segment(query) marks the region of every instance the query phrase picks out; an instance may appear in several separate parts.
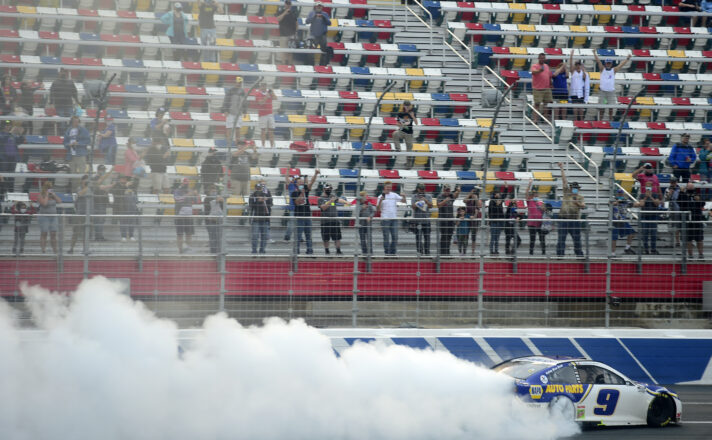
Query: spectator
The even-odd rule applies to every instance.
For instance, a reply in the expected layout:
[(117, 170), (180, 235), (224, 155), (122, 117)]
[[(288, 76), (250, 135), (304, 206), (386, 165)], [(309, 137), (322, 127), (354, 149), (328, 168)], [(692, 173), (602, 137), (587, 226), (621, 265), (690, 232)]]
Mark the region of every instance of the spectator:
[(499, 255), (498, 249), (500, 236), (505, 223), (506, 213), (505, 207), (502, 199), (500, 193), (493, 193), (492, 197), (488, 205), (488, 216), (490, 227), (490, 254), (495, 255)]
[[(68, 118), (74, 115), (75, 105), (79, 106), (78, 92), (74, 83), (69, 77), (69, 72), (64, 69), (60, 69), (58, 78), (51, 84), (49, 95), (50, 104), (54, 106), (57, 116), (61, 117)], [(60, 130), (63, 131), (67, 124), (65, 123), (59, 123)]]
[[(700, 163), (699, 170), (701, 177), (701, 179), (709, 184), (712, 184), (712, 143), (708, 137), (703, 139), (703, 144), (699, 151), (699, 156)], [(709, 186), (702, 191), (703, 200), (712, 200), (712, 190)]]
[(559, 213), (559, 218), (563, 220), (558, 226), (557, 256), (564, 257), (566, 236), (570, 234), (574, 245), (574, 251), (577, 257), (583, 257), (583, 253), (581, 243), (581, 225), (580, 221), (581, 215), (581, 210), (585, 209), (584, 197), (579, 194), (580, 185), (576, 182), (572, 182), (569, 186), (564, 170), (562, 162), (558, 163), (561, 173), (563, 184), (563, 192), (564, 196)]
[(542, 207), (542, 203), (538, 195), (532, 191), (533, 180), (530, 179), (527, 189), (526, 195), (527, 209), (527, 216), (528, 218), (527, 225), (529, 232), (529, 255), (533, 255), (537, 236), (539, 237), (540, 246), (542, 255), (546, 255), (545, 234), (542, 225), (542, 220), (544, 216), (544, 210)]
[[(708, 13), (712, 13), (712, 1), (708, 0), (702, 0), (700, 6), (702, 12)], [(701, 18), (700, 16), (701, 23), (698, 25), (701, 27), (705, 27), (707, 24), (707, 18), (706, 16), (702, 16)]]
[(251, 232), (252, 236), (252, 254), (257, 254), (259, 244), (259, 253), (264, 254), (268, 239), (269, 229), (269, 218), (272, 202), (272, 198), (266, 190), (263, 184), (259, 183), (255, 187), (255, 191), (250, 195), (249, 202), (250, 211), (252, 216), (252, 228)]
[(150, 167), (151, 172), (150, 174), (152, 190), (154, 194), (160, 194), (165, 192), (168, 188), (168, 183), (166, 175), (167, 166), (169, 165), (171, 153), (169, 147), (163, 144), (158, 140), (154, 139), (151, 146), (146, 151), (144, 156), (146, 164)]
[[(90, 135), (86, 128), (80, 125), (80, 120), (78, 116), (72, 116), (70, 120), (70, 126), (66, 131), (64, 135), (64, 145), (67, 151), (66, 158), (70, 163), (70, 172), (74, 174), (82, 174), (86, 172), (87, 168), (87, 163), (86, 159), (88, 154), (88, 147), (90, 140)], [(79, 179), (72, 179), (72, 191), (74, 191), (79, 183)]]
[(689, 142), (690, 136), (686, 133), (681, 136), (681, 142), (675, 144), (672, 148), (668, 161), (673, 169), (673, 174), (683, 183), (688, 182), (690, 178), (690, 169), (695, 162), (697, 157), (696, 152)]
[[(533, 95), (535, 109), (542, 115), (546, 115), (546, 106), (553, 101), (553, 96), (551, 88), (552, 74), (550, 68), (546, 63), (546, 56), (543, 52), (538, 55), (538, 62), (531, 66)], [(532, 122), (537, 123), (539, 119), (539, 114), (534, 113)]]
[(437, 197), (438, 215), (438, 225), (440, 232), (439, 236), (440, 238), (439, 249), (440, 255), (449, 255), (452, 238), (454, 231), (454, 224), (453, 220), (454, 210), (453, 206), (455, 201), (459, 196), (460, 192), (460, 187), (456, 186), (455, 191), (451, 192), (450, 185), (444, 184), (442, 193)]
[(206, 229), (208, 233), (210, 252), (216, 255), (220, 250), (220, 244), (222, 240), (222, 217), (225, 212), (224, 199), (218, 195), (217, 188), (214, 184), (210, 184), (207, 188), (207, 195), (204, 199), (204, 214), (209, 216), (205, 221)]
[(106, 241), (103, 232), (103, 226), (105, 222), (105, 217), (109, 202), (109, 190), (113, 186), (110, 184), (105, 184), (106, 179), (112, 176), (114, 172), (107, 172), (104, 164), (98, 166), (96, 175), (91, 178), (91, 183), (93, 199), (92, 212), (94, 214), (93, 221), (93, 236), (95, 241)]
[(294, 228), (293, 221), (289, 217), (294, 217), (295, 200), (291, 196), (292, 193), (298, 189), (297, 178), (291, 176), (288, 170), (285, 174), (285, 183), (286, 194), (288, 195), (289, 203), (285, 212), (285, 214), (288, 218), (287, 221), (287, 225), (283, 241), (288, 242), (291, 240), (291, 236)]
[(505, 247), (507, 255), (514, 255), (521, 243), (521, 239), (517, 231), (519, 226), (520, 217), (517, 210), (516, 200), (511, 199), (506, 209), (506, 217), (505, 230), (504, 228), (506, 243)]
[(165, 118), (166, 108), (161, 107), (156, 110), (154, 118), (149, 123), (151, 137), (153, 141), (158, 141), (161, 145), (168, 146), (170, 145), (169, 140), (171, 133), (170, 119)]
[(243, 83), (242, 77), (237, 76), (235, 85), (227, 90), (221, 111), (226, 114), (226, 133), (228, 142), (239, 142), (242, 121), (241, 117), (244, 112), (244, 106), (246, 102), (246, 93), (242, 87)]
[(322, 52), (323, 52), (321, 62), (322, 65), (327, 65), (330, 60), (328, 54), (332, 52), (328, 50), (327, 41), (327, 37), (328, 27), (332, 24), (328, 14), (323, 11), (323, 5), (319, 0), (315, 4), (314, 8), (308, 15), (305, 23), (310, 25), (310, 36), (314, 42), (314, 46), (321, 48)]
[(13, 113), (17, 103), (17, 92), (12, 84), (12, 80), (9, 74), (5, 74), (0, 79), (0, 115), (9, 115)]
[(83, 243), (85, 238), (85, 225), (87, 224), (87, 220), (86, 216), (90, 207), (89, 208), (90, 188), (90, 182), (88, 174), (81, 177), (79, 190), (76, 193), (76, 198), (74, 202), (74, 215), (69, 217), (68, 221), (72, 228), (72, 234), (70, 247), (67, 253), (69, 254), (73, 254), (76, 243), (81, 236)]
[[(0, 173), (14, 173), (16, 170), (16, 166), (20, 158), (18, 146), (16, 138), (14, 134), (17, 129), (13, 126), (11, 121), (4, 121), (2, 124), (2, 130), (0, 133)], [(14, 178), (0, 176), (0, 196), (10, 192), (14, 191)]]
[(479, 200), (479, 196), (477, 188), (473, 187), (466, 197), (464, 201), (466, 209), (466, 216), (469, 220), (471, 236), (472, 248), (471, 252), (473, 256), (475, 253), (477, 236), (481, 217), (482, 202)]
[[(298, 26), (298, 17), (299, 13), (296, 7), (293, 7), (291, 0), (285, 0), (284, 4), (278, 8), (276, 15), (279, 23), (279, 36), (280, 47), (283, 49), (289, 49), (289, 39), (295, 39)], [(293, 57), (291, 51), (286, 51), (278, 53), (278, 63), (289, 65), (293, 65)]]
[(431, 216), (430, 211), (433, 207), (432, 197), (425, 193), (425, 185), (421, 183), (416, 185), (416, 192), (412, 198), (413, 221), (414, 225), (413, 227), (416, 237), (416, 248), (419, 255), (430, 255), (431, 222), (430, 218)]
[(646, 256), (650, 254), (659, 255), (657, 248), (657, 223), (659, 220), (658, 210), (662, 204), (662, 196), (659, 190), (656, 190), (652, 181), (648, 181), (644, 185), (642, 193), (642, 199), (635, 203), (635, 206), (641, 208), (640, 218), (641, 222), (641, 230), (643, 245), (643, 252)]
[(294, 215), (296, 222), (296, 253), (299, 254), (303, 235), (307, 248), (306, 254), (313, 254), (311, 230), (312, 230), (311, 213), (309, 198), (309, 194), (313, 185), (320, 171), (317, 169), (308, 184), (305, 183), (305, 178), (301, 177), (296, 180), (297, 189), (290, 194), (290, 199), (294, 200), (295, 207), (294, 211)]
[[(231, 182), (232, 194), (235, 196), (241, 196), (245, 197), (249, 194), (250, 186), (250, 155), (246, 152), (250, 146), (243, 140), (237, 141), (237, 151), (233, 153), (230, 160)], [(257, 155), (255, 144), (252, 144), (253, 156)]]
[[(268, 211), (267, 215), (270, 216), (272, 215), (273, 197), (270, 190), (267, 186), (263, 177), (258, 181), (258, 185), (262, 185), (261, 186), (266, 198), (269, 200)], [(269, 244), (275, 243), (275, 241), (271, 239), (271, 222), (268, 222), (267, 227), (267, 239)]]
[(129, 138), (124, 153), (123, 175), (130, 177), (135, 176), (138, 178), (145, 174), (145, 169), (143, 166), (142, 155), (137, 152), (135, 139)]
[[(20, 96), (18, 100), (18, 107), (23, 110), (26, 115), (31, 116), (34, 114), (34, 94), (39, 87), (35, 86), (29, 81), (26, 80), (21, 82), (20, 91)], [(25, 121), (23, 124), (26, 134), (31, 134), (33, 131), (33, 125), (32, 121)]]
[(371, 255), (373, 250), (372, 243), (372, 220), (376, 212), (376, 210), (373, 205), (369, 203), (368, 195), (366, 191), (361, 191), (357, 206), (359, 222), (358, 228), (362, 254), (365, 255)]
[(325, 253), (330, 255), (329, 244), (330, 241), (334, 241), (337, 255), (342, 255), (340, 243), (341, 237), (341, 226), (338, 217), (337, 205), (344, 205), (348, 203), (345, 199), (339, 197), (332, 193), (332, 187), (329, 183), (324, 186), (324, 193), (318, 200), (318, 205), (321, 211), (321, 233), (324, 244)]
[(405, 100), (399, 108), (398, 113), (406, 113), (409, 115), (413, 122), (413, 124), (417, 124), (416, 113), (415, 108), (411, 102), (412, 101), (406, 100)]
[(687, 216), (685, 240), (689, 259), (693, 259), (693, 241), (697, 243), (698, 257), (701, 261), (704, 259), (703, 247), (704, 223), (703, 211), (705, 203), (696, 192), (693, 183), (688, 182), (685, 188), (681, 191), (679, 199), (680, 208)]
[(458, 247), (458, 251), (460, 255), (467, 255), (467, 248), (468, 238), (470, 234), (470, 220), (466, 216), (466, 207), (461, 207), (457, 209), (455, 224), (456, 235), (456, 239)]
[(223, 176), (223, 168), (221, 160), (217, 153), (217, 150), (214, 146), (209, 148), (208, 153), (201, 165), (200, 171), (202, 184), (205, 189), (209, 188), (210, 186), (217, 185)]
[[(166, 33), (173, 45), (182, 45), (186, 44), (187, 33), (189, 21), (189, 16), (183, 12), (183, 8), (181, 2), (175, 2), (172, 12), (166, 12), (161, 17), (161, 21), (167, 26)], [(175, 49), (173, 54), (175, 61), (182, 61), (185, 55), (183, 49)]]
[(42, 253), (45, 254), (48, 233), (50, 237), (50, 242), (53, 252), (57, 254), (57, 232), (58, 228), (57, 205), (62, 200), (54, 192), (52, 188), (52, 182), (48, 180), (43, 183), (40, 194), (38, 199), (39, 203), (39, 212), (40, 216), (38, 221), (40, 228), (40, 244)]
[(644, 165), (637, 169), (632, 173), (632, 177), (640, 183), (642, 194), (645, 194), (646, 188), (648, 187), (647, 183), (650, 182), (652, 186), (653, 191), (660, 192), (660, 186), (658, 176), (654, 173), (654, 169), (652, 163), (646, 162)]
[[(701, 12), (702, 8), (700, 4), (700, 0), (681, 0), (677, 5), (681, 12), (688, 12), (686, 13), (695, 12)], [(680, 26), (686, 24), (691, 27), (695, 26), (696, 20), (695, 15), (690, 17), (681, 17), (681, 21)], [(703, 16), (699, 18), (704, 20)]]
[[(401, 140), (405, 141), (406, 148), (408, 152), (412, 152), (413, 146), (413, 120), (410, 114), (406, 112), (400, 112), (397, 120), (399, 129), (394, 131), (393, 132), (393, 140), (397, 151), (401, 152)], [(414, 156), (407, 156), (407, 169), (412, 168), (414, 161)]]
[[(222, 13), (222, 6), (215, 0), (198, 0), (199, 12), (198, 18), (200, 29), (200, 40), (202, 46), (214, 46), (216, 42), (216, 28), (214, 19), (214, 15)], [(217, 62), (218, 58), (218, 52), (214, 50), (205, 50), (203, 53), (203, 60), (209, 62)]]
[(383, 235), (383, 243), (385, 255), (396, 255), (398, 238), (397, 204), (406, 202), (405, 196), (392, 192), (392, 181), (385, 181), (382, 195), (378, 197), (377, 211), (381, 212), (381, 223)]
[(276, 97), (272, 89), (267, 90), (265, 83), (263, 82), (260, 86), (259, 90), (256, 94), (256, 101), (258, 108), (259, 124), (261, 131), (261, 137), (262, 147), (266, 149), (266, 140), (268, 134), (269, 136), (270, 143), (273, 150), (275, 147), (274, 134), (275, 122), (273, 114), (273, 101)]
[(618, 190), (614, 201), (613, 202), (613, 221), (612, 242), (611, 255), (615, 256), (617, 241), (620, 238), (626, 237), (626, 243), (624, 253), (634, 255), (637, 253), (631, 248), (632, 241), (636, 233), (629, 222), (630, 217), (629, 212), (630, 203), (626, 200), (624, 190)]
[(114, 198), (113, 213), (119, 216), (120, 233), (122, 242), (131, 241), (135, 241), (134, 230), (138, 222), (138, 216), (140, 213), (138, 206), (138, 199), (129, 176), (122, 174), (113, 186), (111, 191)]
[[(564, 102), (568, 102), (569, 96), (568, 83), (567, 85), (569, 73), (567, 71), (566, 65), (562, 60), (552, 75), (552, 81), (553, 89), (552, 93), (554, 102), (560, 103)], [(555, 119), (564, 119), (567, 113), (566, 108), (558, 108), (555, 112)]]
[[(589, 102), (590, 88), (590, 76), (586, 70), (582, 62), (577, 60), (574, 64), (573, 59), (574, 51), (571, 51), (569, 64), (571, 72), (571, 76), (570, 97), (569, 101), (573, 104), (584, 104)], [(584, 116), (585, 110), (582, 108), (575, 108), (574, 110), (575, 120), (584, 120)]]
[(194, 223), (192, 218), (193, 214), (193, 205), (199, 203), (200, 199), (196, 191), (189, 187), (190, 182), (188, 178), (184, 178), (180, 186), (174, 191), (175, 213), (176, 217), (175, 222), (177, 237), (177, 244), (179, 253), (185, 253), (191, 251), (192, 239), (194, 232)]
[[(629, 61), (632, 55), (630, 53), (625, 60), (614, 67), (612, 59), (606, 59), (604, 64), (601, 62), (598, 56), (597, 50), (594, 50), (593, 53), (600, 72), (599, 97), (599, 104), (608, 105), (617, 105), (616, 83), (615, 76)], [(609, 120), (613, 120), (614, 108), (608, 108)], [(600, 110), (599, 118), (603, 121), (605, 109)]]
[(31, 223), (32, 217), (37, 211), (31, 206), (28, 207), (24, 202), (20, 201), (14, 204), (9, 213), (14, 216), (14, 234), (13, 249), (12, 251), (14, 255), (23, 254), (24, 252), (25, 237), (29, 229), (29, 224)]
[(668, 203), (668, 208), (670, 212), (671, 227), (674, 231), (675, 247), (681, 247), (680, 235), (682, 216), (680, 204), (679, 204), (681, 189), (678, 184), (678, 178), (673, 176), (670, 180), (670, 184), (665, 193), (665, 199)]
[(105, 126), (104, 130), (96, 134), (99, 141), (99, 149), (104, 155), (104, 163), (107, 165), (114, 165), (116, 160), (117, 145), (116, 136), (116, 129), (114, 123), (114, 118), (107, 113), (104, 118)]

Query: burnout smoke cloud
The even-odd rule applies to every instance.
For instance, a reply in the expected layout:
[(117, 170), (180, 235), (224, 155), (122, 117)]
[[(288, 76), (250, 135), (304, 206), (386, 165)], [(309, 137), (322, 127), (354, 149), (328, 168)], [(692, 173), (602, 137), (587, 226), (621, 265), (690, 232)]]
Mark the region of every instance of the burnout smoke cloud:
[(489, 370), (458, 359), (445, 352), (421, 351), (405, 347), (379, 344), (357, 344), (336, 356), (327, 337), (300, 321), (268, 320), (264, 326), (246, 328), (221, 313), (207, 319), (197, 337), (178, 354), (178, 331), (174, 323), (156, 318), (140, 304), (118, 293), (116, 284), (100, 277), (83, 282), (72, 296), (53, 294), (39, 287), (22, 288), (41, 333), (18, 330), (9, 305), (0, 303), (0, 439), (249, 439), (302, 440), (369, 439), (500, 439), (522, 438), (551, 439), (577, 432), (574, 423), (550, 418), (546, 413), (529, 408), (514, 398), (511, 381)]

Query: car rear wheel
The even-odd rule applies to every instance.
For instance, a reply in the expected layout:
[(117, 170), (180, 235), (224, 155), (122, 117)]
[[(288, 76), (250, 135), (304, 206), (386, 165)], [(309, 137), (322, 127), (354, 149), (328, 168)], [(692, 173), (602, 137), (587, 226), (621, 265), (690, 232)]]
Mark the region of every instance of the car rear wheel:
[(668, 394), (661, 394), (657, 396), (650, 402), (647, 414), (647, 424), (652, 427), (662, 427), (667, 425), (674, 419), (676, 410), (674, 400)]
[(564, 420), (568, 420), (575, 421), (575, 410), (573, 402), (569, 398), (562, 396), (555, 396), (549, 404), (549, 410), (551, 414), (559, 416)]

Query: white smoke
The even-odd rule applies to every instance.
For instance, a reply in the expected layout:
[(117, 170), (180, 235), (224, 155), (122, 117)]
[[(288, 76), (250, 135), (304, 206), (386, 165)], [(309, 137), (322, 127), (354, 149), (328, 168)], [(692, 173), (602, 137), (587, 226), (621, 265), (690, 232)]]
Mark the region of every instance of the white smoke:
[(458, 359), (448, 353), (379, 344), (357, 344), (336, 356), (327, 337), (298, 320), (289, 322), (271, 318), (264, 326), (247, 328), (221, 314), (208, 318), (197, 338), (179, 355), (177, 327), (172, 322), (158, 319), (137, 302), (117, 293), (119, 287), (101, 277), (83, 282), (72, 296), (52, 294), (38, 287), (22, 288), (41, 333), (17, 330), (11, 309), (0, 300), (0, 438), (14, 440), (73, 439), (180, 439), (319, 440), (356, 439), (360, 440), (439, 439), (552, 439), (577, 432), (573, 422), (552, 419), (543, 411), (530, 408), (515, 399), (511, 380), (489, 370)]

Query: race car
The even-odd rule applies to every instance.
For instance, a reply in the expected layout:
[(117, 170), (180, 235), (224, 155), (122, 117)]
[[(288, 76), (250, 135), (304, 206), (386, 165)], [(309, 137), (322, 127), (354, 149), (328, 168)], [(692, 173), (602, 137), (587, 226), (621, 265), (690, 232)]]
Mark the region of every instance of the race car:
[(634, 381), (604, 363), (582, 358), (535, 356), (527, 356), (508, 360), (492, 367), (495, 371), (508, 375), (514, 379), (517, 395), (529, 404), (556, 412), (583, 424), (602, 425), (647, 425), (657, 427), (665, 426), (671, 423), (681, 423), (682, 404), (676, 393), (664, 387)]

